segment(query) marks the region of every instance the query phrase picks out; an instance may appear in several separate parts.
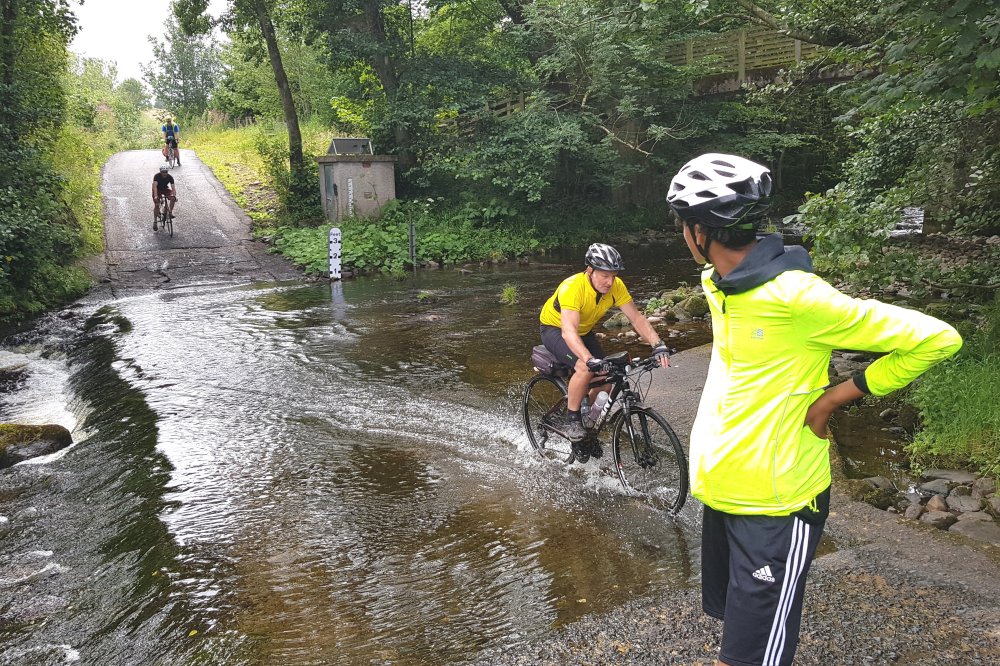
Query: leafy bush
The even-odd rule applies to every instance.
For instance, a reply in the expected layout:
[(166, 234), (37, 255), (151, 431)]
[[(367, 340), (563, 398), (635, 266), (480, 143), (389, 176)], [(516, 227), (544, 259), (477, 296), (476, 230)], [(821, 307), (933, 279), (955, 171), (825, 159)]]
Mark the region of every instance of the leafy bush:
[(923, 425), (907, 449), (918, 464), (936, 464), (969, 465), (987, 475), (1000, 479), (1000, 411), (996, 406), (997, 378), (1000, 372), (1000, 299), (987, 311), (985, 325), (979, 327), (969, 324), (961, 327), (966, 343), (955, 359), (935, 367), (923, 377), (912, 392), (912, 401), (919, 411)]

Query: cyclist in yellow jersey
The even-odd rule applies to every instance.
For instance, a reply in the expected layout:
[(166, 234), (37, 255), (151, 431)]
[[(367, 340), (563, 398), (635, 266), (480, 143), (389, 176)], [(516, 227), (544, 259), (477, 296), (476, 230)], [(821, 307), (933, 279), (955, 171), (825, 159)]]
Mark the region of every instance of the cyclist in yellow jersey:
[[(543, 344), (558, 359), (575, 370), (569, 381), (566, 421), (555, 425), (559, 433), (574, 442), (584, 439), (586, 432), (581, 422), (581, 405), (590, 383), (602, 368), (603, 350), (592, 329), (611, 307), (618, 307), (626, 316), (638, 334), (651, 345), (662, 366), (666, 368), (669, 364), (668, 350), (653, 328), (638, 309), (623, 282), (616, 275), (625, 268), (621, 256), (611, 245), (595, 243), (588, 248), (585, 257), (586, 270), (565, 279), (543, 306), (540, 316), (540, 333)], [(594, 388), (590, 399), (595, 397), (600, 388)]]
[[(797, 647), (806, 577), (829, 512), (831, 475), (826, 427), (834, 409), (866, 394), (884, 395), (906, 385), (930, 367), (957, 352), (963, 341), (951, 326), (926, 314), (872, 300), (855, 299), (840, 292), (813, 273), (809, 254), (801, 247), (785, 247), (779, 234), (757, 238), (756, 232), (770, 197), (772, 181), (768, 168), (741, 157), (714, 153), (698, 157), (685, 164), (671, 182), (667, 201), (683, 223), (684, 238), (695, 261), (704, 266), (701, 280), (712, 317), (713, 348), (709, 369), (690, 439), (690, 479), (692, 495), (703, 503), (701, 576), (704, 613), (724, 621), (718, 664), (734, 666), (790, 666)], [(832, 349), (865, 350), (884, 354), (851, 380), (830, 387), (828, 369)]]

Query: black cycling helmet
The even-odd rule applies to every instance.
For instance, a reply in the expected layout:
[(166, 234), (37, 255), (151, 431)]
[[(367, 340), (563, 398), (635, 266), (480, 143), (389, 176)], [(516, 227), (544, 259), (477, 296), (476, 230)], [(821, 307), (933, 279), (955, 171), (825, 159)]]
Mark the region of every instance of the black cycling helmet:
[(683, 166), (671, 181), (667, 201), (675, 212), (686, 222), (696, 222), (715, 228), (754, 229), (758, 218), (767, 210), (772, 187), (772, 179), (768, 168), (739, 156), (709, 153), (693, 159)]
[(609, 245), (600, 243), (593, 243), (588, 249), (585, 256), (585, 264), (597, 270), (612, 271), (619, 272), (624, 270), (624, 263), (619, 252)]

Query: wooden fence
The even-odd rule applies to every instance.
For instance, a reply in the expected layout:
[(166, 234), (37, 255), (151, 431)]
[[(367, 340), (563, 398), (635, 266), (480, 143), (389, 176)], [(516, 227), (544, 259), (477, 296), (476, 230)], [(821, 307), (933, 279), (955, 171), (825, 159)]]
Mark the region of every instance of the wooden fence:
[[(818, 56), (824, 48), (789, 37), (783, 33), (767, 28), (748, 28), (730, 32), (710, 34), (667, 44), (665, 50), (665, 58), (668, 63), (677, 66), (693, 65), (706, 60), (713, 66), (713, 72), (708, 78), (723, 78), (708, 85), (699, 86), (698, 93), (703, 94), (729, 92), (739, 89), (750, 77), (751, 72), (765, 72), (773, 77), (773, 71)], [(507, 117), (525, 108), (525, 94), (483, 105), (485, 112), (501, 118)], [(460, 111), (457, 117), (440, 123), (440, 127), (452, 127), (462, 134), (471, 134), (473, 127), (462, 118), (476, 111), (470, 110)]]
[(739, 83), (747, 80), (748, 72), (783, 67), (815, 57), (821, 52), (822, 47), (789, 37), (783, 33), (765, 28), (749, 28), (735, 31), (692, 38), (668, 45), (665, 54), (667, 62), (676, 66), (691, 65), (710, 58), (714, 60), (720, 73), (735, 73)]

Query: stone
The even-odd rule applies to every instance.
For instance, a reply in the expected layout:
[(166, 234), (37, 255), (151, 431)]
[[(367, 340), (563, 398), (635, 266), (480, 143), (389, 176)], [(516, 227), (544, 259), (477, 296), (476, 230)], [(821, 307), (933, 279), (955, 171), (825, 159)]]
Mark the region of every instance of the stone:
[(965, 495), (949, 495), (946, 501), (949, 510), (961, 512), (961, 513), (981, 511), (983, 505), (982, 500)]
[(973, 482), (972, 487), (972, 495), (975, 497), (985, 498), (995, 493), (997, 489), (996, 483), (994, 479), (987, 477), (982, 477)]
[(962, 471), (938, 469), (926, 469), (923, 474), (923, 478), (932, 480), (939, 479), (943, 479), (951, 482), (955, 484), (971, 484), (976, 480), (976, 476), (971, 473)]
[(884, 409), (879, 415), (883, 420), (890, 421), (898, 417), (898, 413), (895, 409)]
[(991, 508), (994, 515), (1000, 516), (1000, 496), (994, 496), (989, 499), (988, 502), (989, 507)]
[(955, 486), (950, 492), (949, 496), (972, 496), (972, 490), (970, 486)]
[(8, 467), (28, 459), (53, 453), (72, 445), (72, 436), (66, 428), (60, 425), (34, 425), (0, 424), (0, 468)]
[(958, 521), (974, 520), (983, 521), (992, 521), (993, 519), (990, 515), (982, 511), (975, 511), (960, 514), (958, 517)]
[(655, 316), (649, 316), (651, 317), (647, 317), (647, 321), (652, 325), (654, 325), (662, 323), (665, 320), (661, 317)]
[[(920, 522), (927, 523), (939, 529), (945, 530), (957, 522), (957, 518), (951, 513), (944, 511), (929, 511), (920, 517)], [(965, 523), (968, 524), (982, 524), (975, 521)]]
[(895, 490), (894, 484), (887, 478), (880, 476), (864, 478), (863, 480), (875, 488), (885, 490)]
[(679, 302), (674, 308), (674, 311), (680, 319), (684, 315), (689, 318), (698, 318), (703, 316), (709, 312), (707, 300), (703, 295), (694, 294)]
[(925, 510), (923, 506), (918, 503), (914, 503), (909, 505), (906, 509), (904, 513), (905, 518), (912, 520), (918, 520)]
[(955, 524), (951, 527), (950, 531), (958, 533), (970, 538), (995, 545), (1000, 547), (1000, 525), (993, 521), (966, 520)]
[(926, 506), (927, 511), (936, 512), (947, 511), (948, 507), (947, 502), (944, 496), (936, 494), (927, 501)]
[(629, 326), (631, 325), (627, 317), (624, 313), (618, 313), (608, 318), (603, 324), (604, 328), (609, 329), (621, 328)]
[(919, 486), (920, 490), (937, 495), (941, 495), (946, 496), (950, 491), (951, 485), (946, 479), (935, 479), (935, 480), (924, 483)]

